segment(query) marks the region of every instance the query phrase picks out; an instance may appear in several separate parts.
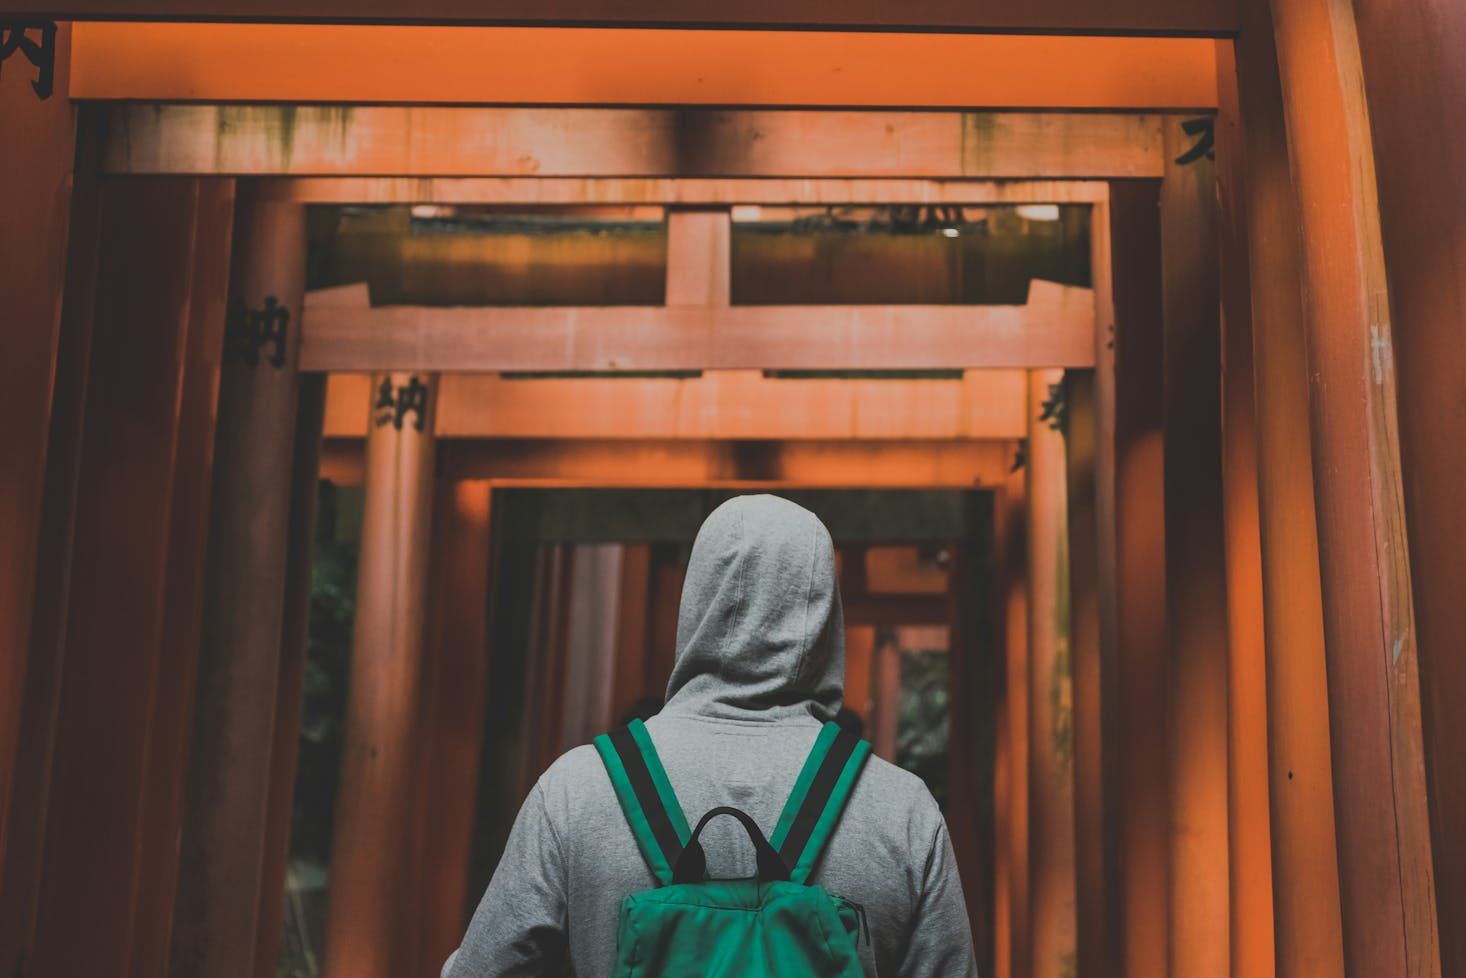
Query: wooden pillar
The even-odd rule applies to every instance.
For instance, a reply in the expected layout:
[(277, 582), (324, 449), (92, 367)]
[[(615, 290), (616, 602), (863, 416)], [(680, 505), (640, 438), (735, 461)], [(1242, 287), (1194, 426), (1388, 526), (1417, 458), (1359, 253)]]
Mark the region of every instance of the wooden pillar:
[(846, 652), (846, 676), (844, 698), (844, 705), (860, 716), (867, 732), (870, 731), (875, 629), (871, 626), (851, 626), (846, 628), (845, 640)]
[[(186, 682), (165, 671), (191, 676), (194, 644), (186, 641), (190, 619), (195, 622), (201, 546), (205, 533), (199, 487), (208, 482), (207, 430), (222, 324), (217, 315), (223, 293), (209, 294), (208, 281), (222, 286), (227, 258), (227, 181), (162, 180), (113, 183), (102, 196), (98, 267), (81, 436), (62, 666), (46, 795), (40, 876), (26, 974), (38, 976), (134, 972), (135, 963), (166, 944), (167, 905), (172, 883), (160, 826), (175, 825), (183, 771), (178, 743), (187, 741)], [(94, 922), (85, 941), (76, 939), (78, 914)]]
[(1346, 973), (1353, 975), (1433, 976), (1440, 967), (1411, 584), (1398, 444), (1391, 310), (1382, 251), (1372, 138), (1352, 5), (1344, 0), (1275, 0), (1272, 7), (1289, 147), (1303, 239), (1302, 281), (1309, 370), (1314, 479), (1327, 662)]
[(1063, 370), (1039, 370), (1028, 374), (1027, 492), (1029, 689), (1029, 837), (1032, 922), (1032, 978), (1059, 978), (1073, 973), (1076, 965), (1073, 682), (1070, 643), (1070, 597), (1064, 436), (1062, 430)]
[(326, 950), (326, 974), (332, 978), (384, 978), (392, 973), (401, 919), (408, 804), (416, 758), (413, 735), (423, 649), (434, 459), (434, 417), (437, 383), (435, 375), (401, 374), (374, 375), (372, 419), (365, 468), (365, 493), (346, 729), (334, 828)]
[(901, 686), (901, 650), (894, 631), (876, 627), (874, 634), (872, 685), (872, 697), (873, 703), (871, 728), (868, 736), (877, 755), (894, 763), (896, 758), (899, 727), (899, 705)]
[[(1302, 269), (1296, 198), (1290, 172), (1271, 22), (1265, 0), (1245, 0), (1239, 7), (1244, 25), (1236, 43), (1239, 106), (1245, 123), (1247, 251), (1253, 325), (1260, 537), (1266, 665), (1267, 736), (1275, 962), (1277, 978), (1306, 978), (1344, 973), (1329, 724), (1329, 699), (1325, 661), (1308, 398), (1308, 371), (1301, 291)], [(1229, 142), (1220, 147), (1224, 162)]]
[(1170, 116), (1163, 121), (1167, 170), (1160, 195), (1164, 318), (1164, 473), (1167, 642), (1170, 654), (1168, 739), (1170, 794), (1170, 860), (1169, 973), (1177, 978), (1226, 978), (1229, 974), (1228, 754), (1227, 731), (1228, 624), (1223, 530), (1220, 362), (1221, 352), (1214, 164), (1204, 155), (1188, 154), (1196, 140), (1183, 129), (1184, 119)]
[(1135, 978), (1166, 974), (1169, 906), (1167, 749), (1166, 740), (1168, 651), (1166, 645), (1166, 561), (1163, 488), (1161, 259), (1157, 188), (1154, 183), (1116, 182), (1110, 185), (1112, 276), (1115, 311), (1115, 416), (1116, 626), (1119, 679), (1117, 706), (1120, 873), (1117, 899), (1122, 917), (1123, 975)]
[(468, 873), (472, 855), (475, 791), (483, 742), (488, 671), (487, 634), (491, 490), (487, 481), (455, 481), (442, 484), (434, 514), (432, 611), (419, 712), (417, 784), (413, 792), (415, 850), (409, 870), (414, 911), (407, 922), (415, 939), (406, 945), (397, 974), (430, 975), (437, 971), (462, 938), (468, 914)]
[(278, 972), (284, 920), (285, 897), (304, 695), (304, 682), (309, 646), (312, 566), (317, 532), (316, 506), (320, 491), (321, 436), (326, 406), (326, 375), (316, 374), (302, 377), (296, 430), (290, 529), (287, 534), (290, 546), (283, 585), (285, 601), (277, 685), (264, 859), (259, 890), (258, 936), (253, 968), (256, 978), (275, 978)]
[(648, 544), (626, 544), (623, 549), (620, 583), (621, 589), (617, 612), (617, 645), (616, 666), (612, 679), (613, 687), (611, 713), (613, 723), (621, 722), (643, 697), (654, 695), (660, 699), (664, 692), (649, 675), (648, 663), (649, 659), (648, 638), (651, 577), (651, 549)]
[[(996, 531), (1005, 659), (1004, 720), (1008, 796), (1006, 861), (1007, 887), (1007, 969), (1013, 978), (1028, 978), (1032, 970), (1029, 795), (1029, 675), (1026, 470), (1020, 465), (1009, 474), (996, 505)], [(995, 943), (995, 972), (1004, 969), (1003, 940)]]
[[(1466, 484), (1466, 409), (1461, 398), (1466, 356), (1461, 324), (1466, 321), (1466, 180), (1466, 134), (1459, 123), (1466, 111), (1466, 6), (1452, 0), (1354, 0), (1365, 87), (1373, 127), (1381, 235), (1390, 290), (1399, 412), (1399, 431), (1424, 726), (1424, 739), (1439, 921), (1466, 921), (1466, 812), (1466, 661), (1460, 653), (1466, 633), (1466, 602), (1461, 601), (1461, 582), (1466, 581), (1466, 524), (1459, 516), (1461, 487)], [(1466, 977), (1466, 927), (1442, 926), (1440, 936), (1443, 974)]]
[(250, 978), (254, 975), (283, 628), (297, 412), (300, 388), (297, 357), (305, 272), (305, 213), (302, 205), (249, 201), (238, 209), (227, 340), (218, 401), (216, 458), (206, 591), (186, 823), (183, 836), (171, 973), (202, 978)]
[[(17, 755), (35, 586), (48, 439), (66, 272), (76, 125), (69, 90), (71, 24), (59, 24), (50, 42), (54, 58), (53, 90), (43, 99), (32, 86), (39, 74), (20, 50), (10, 55), (0, 73), (0, 130), (7, 134), (0, 161), (0, 291), (5, 307), (5, 353), (0, 358), (0, 464), (0, 868), (6, 864), (8, 816)], [(30, 42), (42, 41), (42, 30), (29, 31)]]
[(1222, 316), (1222, 450), (1229, 648), (1227, 692), (1231, 974), (1237, 978), (1269, 978), (1274, 972), (1271, 853), (1269, 830), (1266, 669), (1263, 622), (1252, 320), (1248, 268), (1246, 165), (1232, 42), (1216, 42), (1220, 106), (1216, 122), (1218, 205)]
[(1102, 974), (1106, 965), (1106, 844), (1103, 703), (1103, 669), (1099, 615), (1099, 568), (1095, 490), (1096, 413), (1093, 371), (1069, 370), (1065, 376), (1065, 427), (1067, 487), (1067, 512), (1073, 676), (1073, 755), (1074, 779), (1076, 959), (1092, 963), (1091, 974)]

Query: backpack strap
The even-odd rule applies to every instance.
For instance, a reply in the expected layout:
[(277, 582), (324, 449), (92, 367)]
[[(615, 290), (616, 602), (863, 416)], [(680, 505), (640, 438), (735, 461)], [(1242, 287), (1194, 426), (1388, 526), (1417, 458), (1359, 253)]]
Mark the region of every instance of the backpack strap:
[(624, 814), (648, 867), (662, 886), (671, 883), (677, 859), (690, 836), (687, 822), (644, 724), (638, 718), (627, 726), (596, 738), (594, 742), (609, 776)]
[(820, 734), (802, 770), (770, 841), (790, 868), (792, 881), (806, 883), (841, 815), (851, 792), (871, 751), (870, 744), (833, 722), (827, 722)]

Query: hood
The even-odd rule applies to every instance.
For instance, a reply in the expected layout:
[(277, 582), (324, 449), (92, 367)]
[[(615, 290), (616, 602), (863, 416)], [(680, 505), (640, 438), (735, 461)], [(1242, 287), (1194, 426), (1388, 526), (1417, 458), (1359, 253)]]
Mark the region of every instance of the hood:
[(703, 524), (694, 543), (681, 597), (675, 663), (667, 691), (666, 714), (686, 713), (738, 720), (772, 720), (811, 716), (821, 721), (833, 719), (842, 702), (845, 673), (844, 628), (831, 537), (816, 515), (786, 499), (769, 495), (737, 496), (718, 507)]

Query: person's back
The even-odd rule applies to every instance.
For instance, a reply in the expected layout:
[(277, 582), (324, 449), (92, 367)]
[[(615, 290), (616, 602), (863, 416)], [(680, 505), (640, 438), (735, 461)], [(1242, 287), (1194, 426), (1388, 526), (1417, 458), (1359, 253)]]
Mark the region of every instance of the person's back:
[[(769, 836), (825, 720), (833, 718), (841, 703), (844, 678), (843, 626), (829, 534), (812, 513), (770, 495), (731, 499), (707, 519), (694, 546), (682, 598), (676, 660), (665, 709), (645, 724), (690, 823), (719, 805), (741, 809)], [(611, 978), (619, 910), (626, 895), (655, 887), (598, 753), (588, 745), (565, 754), (541, 777), (521, 810), (502, 859), (459, 949), (444, 967), (444, 978), (575, 974), (581, 978)], [(942, 815), (920, 779), (872, 756), (866, 765), (810, 882), (864, 907), (871, 937), (859, 950), (867, 976), (976, 976), (965, 904)], [(711, 822), (702, 836), (712, 878), (754, 876), (754, 857), (742, 826), (727, 818)]]

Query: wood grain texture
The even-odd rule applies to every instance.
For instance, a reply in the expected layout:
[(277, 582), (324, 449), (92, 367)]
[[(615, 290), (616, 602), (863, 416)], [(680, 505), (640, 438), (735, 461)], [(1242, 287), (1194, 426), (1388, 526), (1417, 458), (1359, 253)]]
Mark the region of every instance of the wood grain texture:
[(808, 110), (411, 106), (301, 106), (109, 103), (101, 165), (107, 174), (184, 173), (228, 175), (435, 177), (672, 177), (1095, 178), (1159, 176), (1162, 170), (1159, 117), (1151, 114)]
[(1289, 147), (1303, 239), (1304, 322), (1307, 330), (1315, 492), (1327, 661), (1346, 970), (1352, 973), (1434, 977), (1440, 968), (1414, 616), (1400, 458), (1390, 301), (1383, 256), (1372, 137), (1352, 4), (1335, 0), (1278, 0), (1272, 7)]

